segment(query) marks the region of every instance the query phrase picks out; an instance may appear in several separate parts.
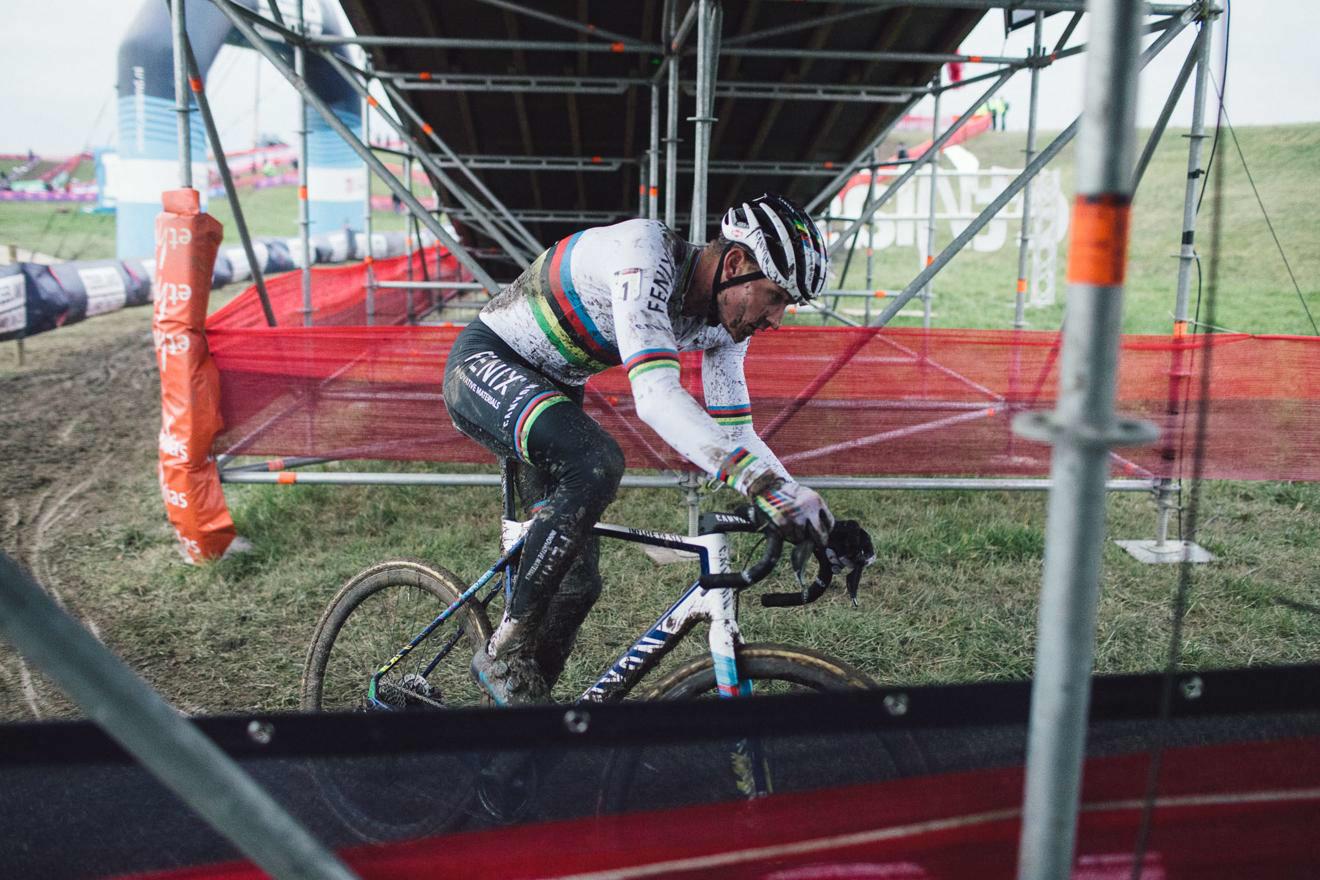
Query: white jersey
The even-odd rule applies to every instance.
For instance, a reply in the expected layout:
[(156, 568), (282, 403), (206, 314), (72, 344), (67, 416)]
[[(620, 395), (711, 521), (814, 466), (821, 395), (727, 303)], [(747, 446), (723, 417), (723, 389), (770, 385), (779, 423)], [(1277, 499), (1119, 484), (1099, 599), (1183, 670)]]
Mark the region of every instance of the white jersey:
[[(660, 222), (640, 219), (582, 231), (556, 243), (483, 309), (479, 318), (531, 365), (558, 382), (577, 386), (610, 366), (621, 365), (627, 370), (638, 415), (670, 446), (707, 472), (749, 495), (759, 490), (765, 476), (788, 477), (782, 465), (753, 431), (750, 402), (743, 367), (748, 342), (735, 343), (723, 326), (708, 326), (704, 316), (682, 315), (684, 293), (695, 270), (700, 247), (685, 242)], [(702, 375), (705, 406), (698, 404), (680, 383), (679, 351), (703, 351)]]

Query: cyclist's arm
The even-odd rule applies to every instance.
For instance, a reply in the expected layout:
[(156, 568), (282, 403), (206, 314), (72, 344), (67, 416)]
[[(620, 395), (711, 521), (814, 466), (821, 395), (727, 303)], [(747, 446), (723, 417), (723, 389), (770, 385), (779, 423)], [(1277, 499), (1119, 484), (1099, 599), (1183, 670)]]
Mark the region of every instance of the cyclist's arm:
[(766, 462), (770, 471), (786, 480), (791, 479), (789, 473), (766, 443), (755, 432), (752, 421), (750, 399), (744, 372), (744, 362), (750, 339), (741, 343), (719, 346), (703, 352), (703, 384), (707, 412), (724, 430), (729, 443), (734, 447), (744, 447), (752, 454)]
[(612, 310), (619, 351), (629, 378), (638, 416), (670, 446), (711, 476), (719, 478), (749, 497), (761, 489), (763, 483), (777, 476), (768, 461), (731, 439), (725, 431), (681, 385), (678, 350), (668, 309), (669, 292), (654, 279), (651, 270), (627, 269), (615, 274), (611, 283)]

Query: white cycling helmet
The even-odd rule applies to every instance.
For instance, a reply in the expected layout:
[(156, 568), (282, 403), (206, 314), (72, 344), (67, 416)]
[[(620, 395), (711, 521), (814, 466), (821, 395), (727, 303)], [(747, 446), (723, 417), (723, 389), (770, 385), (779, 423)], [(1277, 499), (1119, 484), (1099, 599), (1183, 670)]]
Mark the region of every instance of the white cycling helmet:
[(750, 250), (764, 276), (786, 290), (794, 302), (803, 303), (819, 295), (825, 289), (829, 260), (824, 239), (814, 221), (799, 207), (781, 195), (768, 193), (726, 212), (721, 224), (723, 237)]

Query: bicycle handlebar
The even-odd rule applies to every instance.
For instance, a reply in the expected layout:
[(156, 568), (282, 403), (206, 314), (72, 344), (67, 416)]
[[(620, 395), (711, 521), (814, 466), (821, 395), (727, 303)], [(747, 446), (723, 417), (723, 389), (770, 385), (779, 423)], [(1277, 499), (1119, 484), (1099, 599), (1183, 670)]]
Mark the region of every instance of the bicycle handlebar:
[(747, 587), (765, 578), (778, 562), (781, 555), (784, 541), (783, 537), (774, 531), (767, 531), (767, 547), (761, 558), (751, 566), (739, 572), (702, 574), (699, 579), (701, 586), (707, 589), (719, 589), (724, 588), (739, 589)]
[[(700, 575), (699, 582), (702, 587), (708, 589), (744, 589), (766, 578), (777, 564), (782, 554), (784, 539), (777, 531), (766, 528), (767, 546), (760, 559), (747, 568), (737, 572)], [(816, 577), (799, 592), (766, 594), (761, 597), (761, 604), (765, 607), (794, 607), (812, 603), (824, 594), (832, 581), (833, 571), (822, 547), (815, 547), (814, 551), (819, 567)]]

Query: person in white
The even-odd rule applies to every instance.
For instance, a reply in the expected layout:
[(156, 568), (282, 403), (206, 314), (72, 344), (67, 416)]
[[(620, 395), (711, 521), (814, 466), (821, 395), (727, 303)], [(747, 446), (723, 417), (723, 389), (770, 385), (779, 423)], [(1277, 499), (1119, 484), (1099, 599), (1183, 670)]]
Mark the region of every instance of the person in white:
[[(444, 397), (455, 426), (502, 457), (521, 460), (520, 494), (533, 512), (511, 601), (490, 643), (473, 658), (473, 674), (499, 704), (542, 700), (562, 670), (578, 628), (601, 590), (592, 528), (615, 494), (625, 466), (617, 443), (582, 409), (583, 386), (592, 375), (619, 364), (628, 372), (638, 416), (688, 461), (747, 496), (788, 541), (825, 544), (835, 519), (817, 492), (796, 482), (754, 430), (743, 364), (750, 337), (758, 331), (779, 328), (788, 305), (812, 300), (825, 288), (829, 262), (824, 240), (813, 220), (783, 196), (768, 194), (731, 208), (722, 219), (720, 237), (702, 246), (685, 242), (659, 221), (637, 220), (586, 230), (557, 242), (493, 300), (456, 340), (445, 369)], [(698, 402), (680, 384), (679, 352), (701, 350), (704, 402)]]

